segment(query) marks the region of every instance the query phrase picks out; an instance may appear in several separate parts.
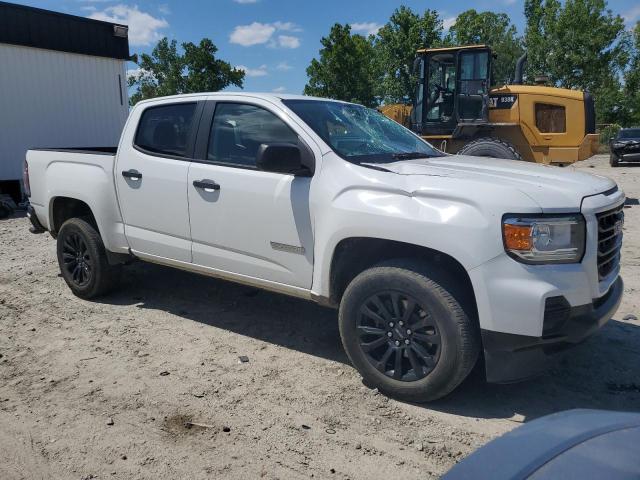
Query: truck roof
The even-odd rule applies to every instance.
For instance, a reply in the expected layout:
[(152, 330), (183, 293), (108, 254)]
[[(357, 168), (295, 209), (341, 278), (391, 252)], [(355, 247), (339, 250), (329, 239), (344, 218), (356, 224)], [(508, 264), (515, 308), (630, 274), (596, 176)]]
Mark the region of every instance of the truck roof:
[(208, 96), (237, 96), (251, 98), (259, 98), (273, 101), (284, 100), (304, 100), (327, 101), (332, 101), (344, 103), (350, 103), (338, 100), (304, 95), (280, 93), (252, 92), (243, 92), (223, 91), (221, 92), (204, 92), (185, 94), (181, 94), (154, 98), (144, 100), (138, 103), (146, 103), (173, 98), (187, 98), (205, 95)]

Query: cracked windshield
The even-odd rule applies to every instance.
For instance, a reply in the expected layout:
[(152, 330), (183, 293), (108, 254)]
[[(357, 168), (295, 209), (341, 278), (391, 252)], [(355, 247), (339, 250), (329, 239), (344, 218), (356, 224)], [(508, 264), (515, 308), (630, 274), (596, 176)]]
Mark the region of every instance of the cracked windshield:
[(389, 119), (375, 110), (358, 105), (327, 101), (305, 100), (285, 100), (284, 103), (300, 117), (325, 141), (331, 146), (334, 151), (347, 160), (357, 163), (385, 163), (409, 159), (442, 156), (442, 153), (394, 121)]

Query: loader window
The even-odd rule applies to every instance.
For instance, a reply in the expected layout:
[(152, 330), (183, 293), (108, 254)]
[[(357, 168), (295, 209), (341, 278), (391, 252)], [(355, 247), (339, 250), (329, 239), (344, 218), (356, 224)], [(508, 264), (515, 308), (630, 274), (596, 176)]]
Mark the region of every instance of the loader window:
[(453, 54), (448, 53), (435, 55), (429, 58), (427, 100), (427, 116), (426, 120), (429, 122), (441, 122), (446, 123), (453, 119), (454, 107), (455, 77), (456, 69)]
[(461, 53), (459, 57), (459, 63), (460, 69), (458, 85), (459, 85), (458, 96), (458, 119), (474, 121), (482, 120), (486, 121), (488, 116), (487, 110), (488, 106), (488, 89), (489, 81), (488, 74), (490, 59), (488, 50), (480, 50), (478, 51), (466, 51)]
[(541, 133), (562, 133), (566, 132), (566, 115), (564, 106), (540, 103), (535, 103), (536, 126)]

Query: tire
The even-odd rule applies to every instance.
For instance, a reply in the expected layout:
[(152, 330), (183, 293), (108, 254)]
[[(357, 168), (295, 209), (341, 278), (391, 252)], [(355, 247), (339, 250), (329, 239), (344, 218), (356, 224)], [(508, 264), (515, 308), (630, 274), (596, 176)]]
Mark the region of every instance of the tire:
[(507, 142), (494, 137), (483, 137), (474, 140), (467, 144), (458, 151), (459, 155), (479, 156), (515, 160), (523, 161), (523, 159), (514, 146)]
[(339, 311), (339, 327), (343, 345), (352, 363), (362, 376), (366, 384), (392, 397), (413, 402), (427, 402), (446, 396), (468, 376), (477, 361), (480, 349), (480, 335), (476, 322), (469, 317), (459, 302), (435, 272), (430, 272), (419, 262), (401, 259), (382, 263), (359, 274), (348, 286), (342, 298)]
[(105, 294), (112, 290), (118, 283), (121, 270), (121, 265), (110, 265), (108, 261), (106, 251), (102, 240), (95, 227), (84, 219), (78, 218), (73, 218), (64, 222), (57, 235), (57, 257), (62, 276), (74, 295), (84, 299), (91, 299)]
[(614, 168), (619, 167), (619, 157), (613, 153), (611, 153), (610, 156), (610, 166)]

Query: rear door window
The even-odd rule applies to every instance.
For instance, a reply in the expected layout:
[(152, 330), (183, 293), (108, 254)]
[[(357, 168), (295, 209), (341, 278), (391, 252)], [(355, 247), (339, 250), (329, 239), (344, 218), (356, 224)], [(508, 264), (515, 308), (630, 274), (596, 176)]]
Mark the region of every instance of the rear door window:
[(141, 149), (155, 154), (186, 157), (190, 138), (194, 124), (194, 117), (197, 103), (178, 103), (147, 108), (143, 113), (140, 120), (134, 144)]

